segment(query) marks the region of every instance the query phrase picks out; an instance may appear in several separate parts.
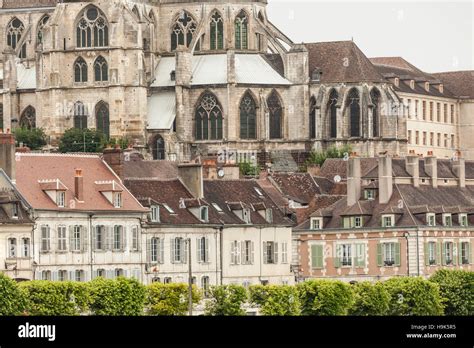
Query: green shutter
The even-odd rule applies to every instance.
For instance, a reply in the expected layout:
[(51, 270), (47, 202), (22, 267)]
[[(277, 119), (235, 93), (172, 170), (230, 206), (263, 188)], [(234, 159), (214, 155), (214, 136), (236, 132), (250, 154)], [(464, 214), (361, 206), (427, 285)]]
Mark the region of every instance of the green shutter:
[(349, 224), (350, 218), (346, 217), (344, 217), (343, 220), (343, 227), (345, 228), (349, 228), (350, 226), (350, 222)]
[(424, 247), (425, 257), (425, 265), (429, 266), (430, 265), (429, 260), (429, 244), (430, 243), (426, 242)]
[(462, 243), (460, 240), (458, 243), (458, 250), (457, 248), (458, 256), (458, 265), (462, 265)]
[(334, 259), (334, 265), (336, 268), (340, 268), (341, 266), (341, 247), (342, 246), (338, 245), (336, 247), (336, 253)]
[(446, 243), (442, 243), (442, 265), (446, 265)]
[(467, 247), (468, 263), (471, 264), (472, 262), (472, 253), (471, 255), (472, 250), (471, 246), (471, 242), (469, 242), (467, 243)]
[(312, 268), (323, 268), (323, 246), (321, 245), (312, 245), (311, 248), (311, 252)]
[(442, 264), (442, 245), (441, 241), (437, 241), (436, 246), (436, 264), (438, 265)]
[(394, 247), (395, 251), (395, 264), (396, 266), (400, 266), (401, 264), (401, 255), (400, 250), (401, 244), (399, 243), (395, 243)]
[(383, 265), (383, 257), (382, 248), (383, 244), (382, 243), (378, 243), (380, 244), (377, 244), (377, 265), (380, 267), (384, 266)]
[(355, 266), (358, 267), (365, 267), (366, 265), (365, 245), (366, 244), (356, 244), (356, 255)]

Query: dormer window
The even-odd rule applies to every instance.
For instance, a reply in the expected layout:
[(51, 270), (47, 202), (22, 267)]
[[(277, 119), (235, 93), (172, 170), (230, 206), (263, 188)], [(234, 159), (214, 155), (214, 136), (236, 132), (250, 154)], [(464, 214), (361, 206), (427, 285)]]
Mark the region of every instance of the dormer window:
[(398, 77), (396, 79), (395, 77), (394, 83), (396, 87), (399, 87), (399, 81), (400, 81)]
[(413, 89), (415, 88), (415, 82), (416, 81), (412, 80), (410, 82), (410, 88)]
[(155, 205), (152, 205), (151, 208), (151, 214), (150, 219), (151, 217), (151, 222), (160, 222), (160, 213), (159, 206)]
[(57, 191), (57, 196), (56, 200), (58, 208), (59, 207), (65, 207), (65, 191)]
[(376, 194), (375, 190), (371, 189), (367, 189), (365, 190), (364, 191), (364, 195), (366, 200), (374, 200), (376, 196)]
[(361, 216), (352, 216), (350, 217), (344, 217), (343, 220), (343, 227), (346, 228), (362, 228), (363, 226), (363, 217)]
[(322, 73), (320, 69), (319, 68), (315, 68), (317, 69), (313, 70), (312, 75), (312, 81), (315, 82), (320, 82)]
[(452, 225), (452, 218), (451, 214), (443, 214), (443, 225), (447, 227), (451, 227)]
[(259, 188), (255, 187), (254, 188), (254, 189), (257, 193), (259, 196), (263, 196), (263, 194), (261, 190)]
[(462, 227), (467, 227), (468, 225), (468, 218), (467, 214), (463, 213), (459, 214), (458, 215), (459, 225)]
[(244, 208), (242, 212), (242, 217), (243, 221), (248, 224), (251, 223), (250, 213), (250, 209)]
[(13, 219), (17, 219), (19, 218), (19, 214), (18, 205), (17, 203), (13, 203), (12, 206), (12, 217)]
[(445, 85), (441, 84), (439, 86), (439, 91), (440, 93), (444, 93), (444, 86)]
[(430, 226), (436, 226), (436, 221), (435, 214), (431, 213), (429, 213), (426, 215), (427, 225)]
[(395, 219), (394, 215), (382, 215), (382, 227), (394, 227), (395, 225)]
[(107, 201), (116, 208), (122, 208), (123, 205), (122, 196), (123, 189), (121, 185), (114, 180), (109, 181), (96, 181), (94, 182), (96, 186), (96, 190), (100, 192)]
[(200, 220), (203, 222), (207, 222), (209, 221), (208, 212), (208, 208), (207, 206), (203, 206), (201, 207), (200, 208)]
[(273, 210), (271, 208), (267, 208), (265, 212), (266, 220), (269, 223), (273, 223)]
[(321, 230), (323, 227), (323, 223), (322, 218), (316, 218), (312, 217), (310, 221), (310, 226), (311, 230)]
[(430, 83), (429, 82), (425, 82), (425, 90), (428, 91), (429, 91), (430, 87)]
[(114, 207), (117, 208), (121, 208), (122, 206), (122, 193), (120, 192), (115, 192), (114, 195)]

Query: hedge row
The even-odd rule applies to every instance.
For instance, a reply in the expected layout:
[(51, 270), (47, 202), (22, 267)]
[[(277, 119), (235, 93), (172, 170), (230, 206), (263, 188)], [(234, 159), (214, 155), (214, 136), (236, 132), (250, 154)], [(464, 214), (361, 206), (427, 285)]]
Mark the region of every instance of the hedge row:
[[(205, 304), (205, 314), (213, 316), (232, 316), (245, 315), (244, 304), (259, 307), (262, 314), (270, 316), (289, 316), (306, 315), (329, 316), (355, 315), (359, 316), (396, 315), (412, 316), (433, 315), (474, 315), (474, 272), (441, 270), (428, 280), (418, 277), (400, 277), (381, 282), (363, 282), (352, 285), (340, 281), (326, 280), (311, 280), (292, 286), (271, 286), (253, 285), (248, 290), (238, 285), (228, 285), (211, 287), (208, 299)], [(17, 283), (0, 273), (0, 315), (99, 315), (110, 316), (123, 315), (130, 316), (145, 315), (185, 315), (188, 308), (188, 284), (163, 284), (157, 283), (147, 286), (142, 285), (138, 281), (121, 277), (114, 280), (99, 278), (87, 283), (36, 281)], [(199, 303), (202, 299), (202, 292), (193, 286), (193, 303)]]

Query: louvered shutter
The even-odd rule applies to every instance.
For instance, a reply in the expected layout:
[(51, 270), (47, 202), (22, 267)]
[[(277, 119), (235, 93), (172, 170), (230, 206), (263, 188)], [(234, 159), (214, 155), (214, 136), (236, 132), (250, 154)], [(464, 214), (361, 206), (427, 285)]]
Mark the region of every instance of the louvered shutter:
[(442, 243), (442, 265), (446, 265), (446, 243)]
[(75, 251), (74, 242), (74, 226), (72, 225), (70, 226), (69, 227), (69, 237), (70, 251)]
[(356, 244), (356, 258), (355, 263), (356, 267), (365, 267), (366, 265), (365, 244)]
[(196, 255), (196, 259), (198, 263), (200, 263), (204, 260), (201, 260), (201, 251), (202, 249), (201, 240), (202, 239), (198, 238), (196, 240), (196, 249), (197, 253)]
[(57, 281), (58, 279), (58, 273), (57, 271), (53, 271), (52, 274), (52, 281)]
[(152, 261), (152, 257), (151, 243), (151, 239), (147, 238), (146, 241), (146, 257), (147, 263), (151, 263)]
[(237, 264), (241, 264), (241, 251), (240, 244), (238, 241), (236, 247), (236, 252)]
[(113, 227), (111, 226), (105, 226), (104, 229), (105, 237), (105, 241), (104, 250), (112, 250), (113, 238), (112, 240), (113, 234)]
[(247, 255), (245, 245), (245, 241), (241, 241), (240, 243), (239, 241), (239, 245), (241, 252), (241, 263), (243, 264), (247, 264)]
[(255, 260), (254, 262), (254, 242), (249, 243), (251, 244), (251, 264), (254, 264)]
[(98, 250), (97, 247), (98, 229), (101, 227), (97, 226), (93, 226), (92, 229), (92, 250)]
[(81, 235), (81, 250), (82, 252), (86, 252), (88, 249), (88, 239), (89, 241), (88, 234), (88, 229), (86, 226), (82, 226), (80, 227)]
[(442, 253), (443, 255), (442, 249), (442, 245), (441, 241), (437, 241), (436, 246), (436, 264), (438, 265), (442, 264)]
[(206, 237), (204, 240), (205, 242), (205, 246), (204, 244), (205, 249), (204, 252), (205, 258), (204, 262), (209, 262), (210, 258), (209, 257), (209, 238)]
[(67, 272), (69, 273), (69, 279), (70, 281), (74, 281), (76, 280), (75, 277), (75, 271), (71, 271)]
[(342, 249), (342, 245), (336, 245), (336, 254), (334, 258), (334, 264), (336, 268), (340, 268), (341, 267)]
[(278, 244), (276, 241), (274, 244), (274, 263), (277, 264), (278, 264), (279, 260), (278, 259), (279, 257)]
[(425, 265), (429, 266), (430, 265), (429, 258), (429, 244), (427, 241), (424, 245), (425, 261)]
[(191, 252), (191, 246), (189, 241), (189, 243), (183, 238), (180, 240), (181, 244), (181, 251), (185, 250), (184, 251), (184, 254), (182, 259), (182, 263), (188, 264), (188, 252)]
[(467, 249), (468, 263), (471, 264), (472, 262), (472, 246), (471, 242), (468, 242), (467, 245)]
[(127, 228), (126, 226), (122, 226), (121, 243), (121, 250), (124, 251), (126, 250), (128, 242), (127, 244), (127, 241), (128, 233)]
[(171, 263), (174, 264), (175, 262), (175, 252), (176, 240), (177, 239), (173, 238), (171, 240)]
[(160, 264), (164, 264), (165, 260), (164, 255), (164, 249), (165, 239), (163, 238), (159, 238), (159, 262)]
[(263, 242), (263, 263), (266, 264), (267, 264), (267, 243), (265, 242)]
[(382, 243), (378, 243), (377, 246), (377, 264), (379, 267), (383, 267), (384, 264), (383, 259), (383, 245)]
[(396, 266), (400, 266), (401, 264), (401, 252), (400, 243), (396, 243), (394, 244), (395, 256), (395, 264)]
[(462, 265), (462, 243), (460, 240), (458, 243), (457, 253), (458, 251), (458, 265)]

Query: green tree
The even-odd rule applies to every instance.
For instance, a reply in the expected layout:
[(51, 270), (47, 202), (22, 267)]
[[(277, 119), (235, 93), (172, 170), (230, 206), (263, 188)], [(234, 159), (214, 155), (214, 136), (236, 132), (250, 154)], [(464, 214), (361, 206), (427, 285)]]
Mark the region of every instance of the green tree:
[(356, 283), (353, 287), (354, 293), (354, 304), (350, 311), (350, 315), (367, 316), (380, 316), (387, 315), (389, 309), (390, 299), (390, 294), (380, 281), (376, 283), (366, 282)]
[(254, 165), (249, 162), (240, 162), (239, 165), (240, 172), (242, 176), (258, 176), (260, 172), (261, 169), (260, 168), (258, 165)]
[(122, 150), (127, 149), (130, 144), (130, 140), (129, 139), (125, 137), (120, 137), (122, 138), (111, 138), (106, 144), (113, 147), (118, 144)]
[(443, 315), (443, 305), (438, 284), (431, 282), (420, 277), (398, 277), (389, 279), (383, 283), (390, 295), (391, 296), (388, 315), (419, 316)]
[(347, 315), (354, 302), (354, 294), (351, 285), (340, 281), (320, 280), (311, 280), (298, 284), (297, 286), (302, 307), (302, 315), (333, 316), (340, 316)]
[[(184, 316), (188, 310), (188, 284), (169, 284), (153, 283), (147, 287), (147, 297), (146, 306), (150, 315), (165, 316)], [(196, 304), (200, 302), (202, 297), (200, 292), (193, 284), (192, 298), (193, 296), (193, 304)]]
[(26, 128), (17, 128), (12, 131), (18, 144), (23, 142), (23, 145), (28, 147), (32, 150), (36, 150), (40, 149), (47, 144), (46, 140), (47, 138), (45, 133), (42, 128), (34, 128), (30, 129)]
[(0, 316), (11, 316), (20, 315), (25, 309), (26, 303), (24, 294), (21, 290), (16, 282), (8, 277), (2, 273), (0, 273)]
[(63, 153), (72, 152), (84, 152), (93, 153), (102, 152), (104, 145), (105, 140), (104, 135), (100, 131), (89, 129), (69, 128), (71, 129), (66, 130), (62, 137), (60, 138), (59, 143), (59, 151)]
[(463, 270), (448, 270), (444, 269), (436, 272), (430, 279), (430, 281), (439, 285), (441, 295), (444, 302), (446, 315), (461, 316), (474, 316), (474, 272)]
[(242, 308), (242, 304), (246, 302), (248, 297), (246, 289), (239, 285), (222, 285), (220, 286), (214, 286), (210, 288), (210, 300), (206, 303), (205, 310), (206, 315), (217, 316), (241, 316), (246, 314), (245, 310)]
[(352, 150), (350, 145), (345, 145), (341, 147), (331, 147), (324, 151), (312, 151), (309, 156), (306, 162), (306, 165), (315, 164), (322, 166), (326, 160), (326, 159), (331, 158), (344, 158), (350, 154)]
[(266, 286), (260, 285), (254, 285), (249, 288), (250, 298), (250, 302), (255, 305), (258, 305), (261, 309), (262, 314), (269, 316), (297, 316), (301, 314), (301, 308), (297, 290), (294, 286), (283, 285), (279, 286), (275, 285), (270, 285)]

